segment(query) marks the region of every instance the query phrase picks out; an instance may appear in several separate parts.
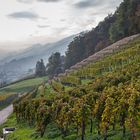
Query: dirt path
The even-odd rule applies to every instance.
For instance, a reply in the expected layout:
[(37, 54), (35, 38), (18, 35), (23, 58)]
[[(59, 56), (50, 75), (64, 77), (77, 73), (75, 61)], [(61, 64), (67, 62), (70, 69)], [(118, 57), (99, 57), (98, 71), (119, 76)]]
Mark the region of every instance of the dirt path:
[(0, 111), (0, 125), (4, 123), (9, 116), (10, 115), (12, 114), (13, 110), (13, 105), (10, 105), (4, 109)]

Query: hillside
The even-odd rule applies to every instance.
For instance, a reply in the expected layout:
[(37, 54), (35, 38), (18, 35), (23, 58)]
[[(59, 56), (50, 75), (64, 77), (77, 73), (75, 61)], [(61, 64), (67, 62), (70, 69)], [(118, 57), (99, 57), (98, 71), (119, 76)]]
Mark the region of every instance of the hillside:
[(0, 95), (9, 94), (11, 93), (16, 94), (21, 94), (26, 92), (30, 92), (28, 91), (32, 90), (37, 86), (43, 83), (44, 82), (46, 82), (48, 78), (46, 77), (40, 77), (38, 78), (33, 78), (25, 80), (22, 80), (14, 83), (5, 87), (1, 88), (0, 89)]
[(95, 62), (100, 59), (104, 58), (104, 57), (109, 55), (112, 54), (112, 53), (117, 51), (123, 48), (125, 44), (126, 44), (133, 40), (139, 36), (140, 36), (140, 34), (138, 34), (128, 37), (122, 39), (116, 42), (109, 46), (108, 46), (100, 51), (92, 55), (78, 63), (73, 66), (72, 66), (68, 69), (64, 71), (66, 72), (57, 76), (66, 75), (68, 73), (80, 68), (81, 68), (87, 65), (92, 62)]
[(13, 101), (19, 97), (20, 97), (25, 94), (33, 90), (41, 84), (47, 81), (49, 79), (46, 77), (43, 77), (39, 78), (32, 78), (24, 80), (20, 80), (5, 87), (1, 88), (0, 89), (0, 110), (4, 109), (6, 107), (12, 103)]
[(17, 53), (14, 55), (8, 57), (3, 60), (0, 61), (0, 72), (3, 71), (4, 71), (7, 76), (7, 81), (9, 82), (17, 80), (31, 74), (33, 73), (28, 71), (30, 70), (28, 69), (34, 69), (37, 61), (41, 59), (41, 58), (45, 60), (46, 64), (47, 62), (49, 57), (52, 53), (57, 52), (61, 52), (61, 53), (63, 56), (65, 52), (69, 43), (73, 40), (74, 36), (75, 35), (72, 35), (57, 42), (49, 44), (42, 45), (40, 44), (35, 44), (31, 47), (21, 52)]
[[(58, 78), (40, 86), (37, 91), (36, 96), (32, 96), (32, 94), (35, 95), (35, 92), (31, 92), (20, 99), (22, 100), (17, 100), (14, 104), (15, 112), (9, 119), (2, 127), (9, 126), (15, 127), (18, 129), (15, 132), (7, 137), (8, 140), (20, 139), (21, 140), (36, 140), (34, 139), (43, 140), (45, 139), (50, 140), (81, 140), (97, 139), (104, 140), (119, 140), (123, 139), (128, 140), (133, 140), (140, 139), (140, 123), (139, 125), (140, 119), (139, 113), (140, 105), (139, 97), (140, 99), (140, 90), (139, 86), (140, 82), (140, 55), (139, 57), (140, 49), (140, 37), (137, 37), (133, 40), (128, 42), (127, 38), (123, 39), (127, 42), (123, 43), (119, 42), (121, 47), (112, 53), (109, 52), (109, 55), (103, 57), (95, 61), (93, 60), (89, 63), (70, 72), (66, 75), (60, 76)], [(118, 45), (118, 41), (116, 46), (112, 46), (115, 50)], [(132, 37), (128, 38), (131, 40)]]
[[(20, 53), (15, 53), (15, 56), (12, 55), (4, 59), (0, 66), (0, 80), (3, 78), (10, 82), (19, 78), (23, 78), (20, 80), (0, 89), (0, 116), (2, 116), (4, 108), (12, 103), (13, 108), (8, 111), (13, 112), (6, 122), (1, 121), (2, 125), (0, 125), (0, 137), (3, 137), (2, 129), (6, 127), (12, 127), (16, 128), (13, 133), (6, 135), (6, 140), (140, 140), (140, 55), (140, 0), (123, 0), (123, 1), (113, 14), (108, 14), (96, 27), (75, 36), (71, 36), (54, 43), (43, 45), (38, 43)], [(77, 2), (84, 11), (84, 12), (92, 10), (91, 4), (95, 4), (99, 13), (100, 11), (94, 2), (81, 0), (69, 2), (74, 6)], [(46, 68), (42, 60), (36, 64), (36, 76), (42, 76), (47, 74), (47, 76), (33, 78), (34, 67), (36, 63), (36, 61), (41, 58), (48, 62)], [(82, 12), (78, 12), (77, 19), (82, 23), (82, 19), (78, 19)], [(53, 4), (57, 2), (59, 9), (59, 0), (53, 0)], [(51, 53), (57, 51), (61, 52), (62, 56), (58, 53), (54, 54)], [(72, 10), (74, 14), (77, 11)], [(88, 14), (84, 15), (90, 18)], [(28, 78), (32, 76), (32, 80)], [(74, 24), (76, 23), (72, 20)], [(33, 4), (34, 2), (29, 3)]]
[(103, 49), (115, 42), (125, 37), (140, 33), (140, 1), (138, 0), (124, 0), (116, 10), (113, 14), (110, 14), (94, 28), (93, 29), (89, 31), (83, 32), (77, 35), (73, 35), (69, 37), (63, 39), (55, 43), (42, 45), (43, 44), (34, 44), (31, 48), (24, 51), (11, 57), (6, 58), (0, 62), (2, 64), (4, 64), (0, 66), (0, 72), (3, 71), (7, 74), (7, 78), (6, 80), (10, 82), (26, 76), (32, 74), (33, 72), (32, 70), (35, 66), (36, 61), (42, 58), (44, 59), (47, 64), (48, 60), (48, 59), (50, 55), (54, 52), (58, 51), (62, 53), (62, 55), (65, 54), (65, 59), (64, 66), (67, 70), (68, 69), (72, 66), (81, 61)]
[(91, 55), (105, 48), (115, 42), (125, 37), (130, 36), (135, 34), (140, 33), (140, 1), (138, 0), (123, 0), (123, 1), (113, 14), (110, 14), (94, 28), (88, 32), (81, 34), (80, 35), (75, 37), (73, 41), (68, 45), (68, 49), (66, 52), (66, 59), (65, 66), (67, 69), (86, 58)]
[(7, 56), (12, 52), (8, 51), (10, 52), (6, 51), (8, 50), (0, 49), (0, 60), (1, 60), (5, 57)]

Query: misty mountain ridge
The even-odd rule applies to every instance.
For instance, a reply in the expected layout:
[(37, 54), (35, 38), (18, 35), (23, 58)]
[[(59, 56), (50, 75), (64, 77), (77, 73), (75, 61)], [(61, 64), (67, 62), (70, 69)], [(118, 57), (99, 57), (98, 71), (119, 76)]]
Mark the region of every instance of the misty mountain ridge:
[(72, 36), (67, 37), (59, 41), (53, 43), (49, 43), (44, 45), (40, 44), (41, 43), (34, 44), (30, 47), (22, 51), (18, 52), (17, 51), (14, 55), (12, 54), (7, 57), (6, 57), (0, 61), (0, 72), (5, 72), (8, 78), (7, 81), (11, 82), (23, 77), (32, 73), (29, 73), (29, 69), (34, 69), (37, 61), (41, 59), (44, 59), (45, 64), (47, 63), (49, 56), (53, 53), (57, 52), (61, 52), (62, 55), (64, 55), (66, 50), (67, 50), (69, 44), (73, 39), (76, 35), (72, 35)]
[(11, 55), (11, 51), (10, 51), (3, 49), (0, 48), (0, 61), (4, 59), (6, 57), (7, 57)]

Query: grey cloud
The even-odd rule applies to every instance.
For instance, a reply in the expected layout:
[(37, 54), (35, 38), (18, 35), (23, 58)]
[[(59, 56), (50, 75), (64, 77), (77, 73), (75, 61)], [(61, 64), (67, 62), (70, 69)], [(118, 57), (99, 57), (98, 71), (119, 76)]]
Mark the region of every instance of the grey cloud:
[(98, 0), (81, 0), (81, 1), (74, 4), (75, 7), (78, 8), (82, 8), (80, 9), (84, 8), (97, 7), (101, 7), (106, 5), (107, 6), (110, 8), (115, 6), (119, 3), (123, 1), (124, 0), (116, 0), (118, 1), (114, 0), (110, 0), (106, 1), (107, 0), (100, 0), (102, 1)]
[(46, 28), (50, 27), (50, 25), (38, 25), (38, 28)]
[(47, 17), (41, 17), (41, 19), (45, 20), (49, 20), (48, 19)]
[(86, 8), (99, 5), (104, 1), (102, 0), (103, 1), (95, 0), (82, 0), (82, 1), (75, 3), (74, 6), (78, 8)]
[(75, 4), (75, 7), (78, 8), (84, 8), (92, 6), (90, 5), (92, 4), (88, 1), (89, 2), (83, 1), (81, 2), (79, 2)]
[(105, 8), (109, 8), (116, 7), (118, 4), (118, 7), (120, 3), (124, 1), (122, 0), (116, 0), (118, 1), (114, 0), (109, 0), (108, 4), (107, 2), (107, 7)]
[(22, 12), (17, 12), (9, 14), (8, 17), (9, 17), (17, 19), (30, 19), (28, 20), (38, 19), (39, 17), (36, 13), (25, 11), (20, 11)]
[(60, 19), (61, 22), (65, 22), (67, 20), (65, 19)]
[(62, 0), (38, 0), (36, 1), (43, 2), (57, 2)]
[(30, 4), (36, 1), (37, 2), (57, 2), (62, 0), (16, 0), (19, 2), (23, 3)]
[(16, 0), (19, 2), (29, 4), (34, 2), (34, 0)]

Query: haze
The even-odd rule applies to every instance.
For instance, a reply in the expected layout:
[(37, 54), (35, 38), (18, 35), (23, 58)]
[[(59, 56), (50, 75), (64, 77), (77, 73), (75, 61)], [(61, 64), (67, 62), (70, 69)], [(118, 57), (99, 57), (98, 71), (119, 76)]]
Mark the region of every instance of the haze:
[(113, 13), (122, 0), (107, 0), (109, 1), (103, 0), (102, 1), (96, 0), (5, 0), (0, 2), (0, 10), (1, 8), (0, 17), (0, 50), (15, 51), (26, 48), (31, 46), (31, 44), (38, 43), (44, 43), (53, 42), (63, 38), (71, 35), (76, 34), (82, 31), (88, 30), (94, 27), (108, 14)]

